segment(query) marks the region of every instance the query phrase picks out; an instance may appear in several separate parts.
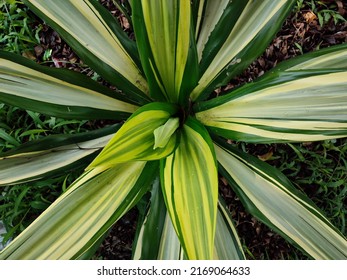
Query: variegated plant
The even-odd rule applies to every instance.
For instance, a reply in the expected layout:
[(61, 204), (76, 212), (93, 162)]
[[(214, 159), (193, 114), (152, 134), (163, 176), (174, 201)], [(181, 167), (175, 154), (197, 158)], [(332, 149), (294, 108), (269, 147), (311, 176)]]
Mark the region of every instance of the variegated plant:
[(88, 257), (111, 226), (125, 213), (140, 201), (148, 201), (147, 213), (140, 224), (133, 255), (135, 259), (241, 259), (245, 257), (229, 213), (218, 194), (218, 171), (226, 178), (249, 212), (314, 259), (347, 259), (347, 240), (305, 195), (294, 188), (290, 182), (276, 169), (227, 143), (226, 139), (237, 141), (264, 143), (323, 140), (347, 137), (347, 44), (318, 51), (284, 62), (258, 80), (213, 99), (209, 98), (211, 92), (237, 75), (261, 54), (279, 29), (295, 1), (281, 0), (266, 1), (254, 0), (130, 0), (131, 19), (136, 41), (130, 39), (123, 31), (114, 17), (95, 0), (23, 0), (26, 4), (56, 30), (86, 63), (121, 91), (116, 92), (72, 71), (44, 67), (19, 56), (4, 52), (0, 52), (0, 101), (43, 113), (65, 118), (126, 120), (125, 123), (82, 134), (53, 136), (30, 142), (0, 156), (0, 185), (12, 185), (59, 175), (78, 167), (85, 167), (84, 173), (38, 218), (4, 250), (0, 254), (2, 259), (75, 259)]

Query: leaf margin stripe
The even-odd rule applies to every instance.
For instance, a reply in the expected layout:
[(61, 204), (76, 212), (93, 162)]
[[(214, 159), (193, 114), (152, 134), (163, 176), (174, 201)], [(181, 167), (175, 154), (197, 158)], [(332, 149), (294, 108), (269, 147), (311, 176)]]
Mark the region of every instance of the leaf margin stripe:
[[(76, 259), (83, 255), (108, 229), (117, 220), (126, 212), (139, 201), (142, 196), (148, 189), (148, 185), (154, 177), (158, 166), (158, 162), (133, 162), (119, 165), (111, 169), (106, 170), (102, 168), (93, 169), (86, 172), (36, 220), (20, 235), (5, 248), (0, 254), (0, 259)], [(69, 211), (82, 205), (85, 199), (88, 206), (82, 207), (81, 211)], [(102, 187), (98, 186), (98, 188), (93, 187), (93, 180), (102, 181)], [(83, 224), (81, 218), (88, 219), (87, 224)], [(120, 172), (114, 175), (115, 170), (120, 170)], [(62, 217), (63, 213), (67, 217)], [(49, 249), (46, 248), (49, 243)]]
[[(181, 243), (189, 259), (212, 259), (216, 222), (218, 193), (218, 181), (215, 156), (211, 140), (208, 133), (200, 123), (190, 116), (182, 128), (180, 143), (173, 154), (161, 160), (161, 183), (166, 205), (172, 221)], [(201, 166), (203, 161), (204, 169), (211, 171), (202, 173), (200, 169), (194, 170), (196, 165)], [(195, 190), (191, 192), (189, 186), (196, 186), (199, 185), (201, 190), (200, 194)], [(173, 178), (186, 178), (187, 182), (175, 182)], [(196, 175), (182, 176), (190, 170), (192, 173), (198, 172)], [(187, 159), (187, 155), (194, 156), (196, 160)], [(188, 181), (192, 179), (198, 180), (197, 184)], [(199, 153), (204, 155), (199, 158)], [(191, 228), (194, 223), (195, 229)], [(197, 213), (199, 217), (194, 217)], [(186, 206), (191, 203), (188, 208)]]
[[(64, 174), (70, 170), (75, 170), (86, 166), (100, 151), (107, 143), (114, 133), (119, 129), (120, 125), (118, 124), (91, 132), (87, 132), (73, 135), (52, 135), (42, 139), (30, 141), (23, 144), (15, 149), (0, 154), (0, 185), (11, 185), (47, 178), (51, 176), (57, 176)], [(22, 167), (27, 165), (27, 168)]]
[(110, 167), (114, 164), (122, 162), (137, 160), (158, 160), (172, 153), (177, 146), (178, 138), (178, 133), (176, 132), (172, 135), (165, 147), (154, 149), (155, 141), (154, 134), (154, 130), (163, 125), (176, 113), (178, 109), (176, 105), (168, 103), (152, 102), (152, 103), (142, 106), (128, 119), (95, 159), (87, 168), (87, 170), (98, 166), (106, 166)]
[(344, 98), (347, 85), (347, 69), (329, 69), (327, 70), (310, 70), (275, 72), (263, 79), (230, 92), (230, 93), (210, 101), (202, 102), (195, 107), (196, 117), (214, 133), (221, 136), (242, 141), (265, 143), (269, 142), (310, 141), (347, 137), (347, 123), (346, 118), (347, 104)]
[[(107, 80), (112, 83), (116, 82), (117, 86), (124, 90), (142, 105), (149, 101), (148, 95), (148, 85), (139, 68), (140, 63), (135, 63), (138, 55), (136, 48), (133, 43), (125, 34), (112, 16), (101, 4), (96, 1), (85, 0), (77, 1), (66, 0), (62, 6), (61, 3), (57, 5), (54, 0), (41, 1), (37, 0), (22, 0), (28, 7), (46, 21), (59, 33), (85, 62), (100, 74)], [(86, 28), (81, 29), (81, 26), (89, 26), (89, 35)], [(77, 22), (78, 18), (84, 22), (83, 24)], [(103, 42), (102, 46), (97, 46), (98, 42)], [(98, 40), (95, 40), (95, 36), (99, 36)], [(113, 57), (113, 59), (108, 58)]]
[[(274, 168), (252, 156), (238, 150), (220, 139), (215, 138), (215, 148), (219, 163), (219, 168), (222, 175), (226, 178), (238, 195), (246, 208), (252, 215), (256, 217), (268, 226), (276, 231), (289, 241), (303, 250), (316, 259), (340, 259), (347, 258), (347, 250), (343, 251), (343, 247), (347, 248), (347, 240), (329, 221), (315, 205), (302, 193), (292, 186), (288, 179)], [(314, 249), (312, 244), (308, 240), (304, 241), (299, 240), (298, 237), (288, 236), (289, 229), (285, 230), (282, 226), (270, 219), (259, 210), (259, 205), (254, 204), (256, 200), (250, 200), (245, 192), (245, 186), (241, 187), (235, 180), (240, 180), (245, 176), (236, 177), (232, 175), (235, 171), (232, 171), (225, 158), (227, 153), (229, 158), (233, 158), (233, 170), (240, 170), (240, 168), (247, 168), (257, 176), (263, 180), (267, 181), (272, 185), (279, 189), (285, 194), (291, 197), (296, 201), (301, 203), (301, 207), (305, 206), (308, 214), (313, 216), (326, 226), (324, 228), (328, 233), (324, 238), (330, 249), (336, 251), (326, 253), (316, 244)], [(295, 234), (301, 231), (301, 235), (304, 233), (300, 227), (295, 230)], [(289, 218), (290, 216), (291, 211), (287, 212)], [(285, 222), (290, 226), (293, 225), (289, 222)], [(312, 239), (314, 235), (306, 237)], [(272, 211), (274, 216), (277, 212)], [(270, 207), (273, 204), (269, 202)], [(335, 241), (335, 245), (331, 242)], [(317, 233), (319, 232), (315, 229)]]

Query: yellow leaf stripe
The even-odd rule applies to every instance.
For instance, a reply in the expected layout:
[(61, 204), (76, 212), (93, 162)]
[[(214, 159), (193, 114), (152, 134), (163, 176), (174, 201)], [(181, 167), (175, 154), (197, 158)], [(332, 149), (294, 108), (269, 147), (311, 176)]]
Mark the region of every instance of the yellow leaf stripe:
[[(130, 163), (119, 164), (110, 169), (99, 168), (87, 171), (60, 197), (0, 254), (0, 259), (69, 259), (78, 257), (82, 253), (81, 250), (90, 241), (109, 220), (123, 203), (128, 196), (146, 166), (146, 162), (134, 162)], [(133, 204), (132, 200), (136, 198), (136, 193), (126, 202), (127, 206), (118, 214), (118, 218), (130, 208)]]
[(347, 72), (333, 73), (303, 78), (266, 88), (241, 96), (223, 104), (201, 112), (196, 113), (197, 119), (201, 121), (205, 125), (238, 133), (237, 140), (248, 141), (249, 135), (256, 136), (256, 141), (261, 142), (265, 142), (269, 140), (290, 141), (314, 141), (347, 136), (347, 97), (346, 93), (347, 83)]
[(347, 259), (347, 241), (337, 231), (323, 215), (311, 205), (289, 190), (283, 183), (255, 165), (248, 162), (243, 158), (228, 150), (219, 146), (215, 145), (215, 149), (218, 160), (221, 165), (235, 182), (240, 190), (254, 206), (250, 207), (258, 211), (285, 235), (292, 240), (314, 258), (319, 259)]
[(105, 21), (100, 14), (90, 2), (86, 0), (77, 1), (73, 0), (55, 1), (57, 0), (26, 0), (33, 5), (77, 40), (81, 44), (93, 54), (105, 63), (114, 69), (124, 77), (130, 81), (142, 91), (147, 93), (148, 89), (147, 83), (132, 59), (122, 45), (119, 40)]
[[(158, 0), (141, 0), (145, 25), (147, 30), (149, 43), (153, 54), (154, 62), (150, 62), (150, 64), (160, 87), (168, 100), (174, 103), (178, 101), (182, 81), (188, 56), (190, 37), (190, 1), (186, 0), (181, 1), (173, 0), (164, 1)], [(153, 65), (158, 69), (158, 73), (155, 72)]]
[[(274, 16), (287, 2), (287, 0), (275, 0), (273, 1), (249, 1), (243, 12), (223, 45), (218, 52), (209, 66), (200, 79), (199, 83), (195, 88), (191, 94), (191, 98), (195, 100), (199, 97), (200, 93), (208, 86), (221, 71), (231, 63), (238, 63), (242, 58), (236, 56), (252, 41), (252, 40)], [(205, 41), (201, 40), (201, 44)], [(200, 45), (200, 53), (202, 47)], [(212, 21), (210, 24), (214, 24)]]
[[(176, 110), (175, 106), (171, 104), (159, 103), (151, 103), (142, 107), (131, 116), (108, 143), (103, 150), (87, 168), (88, 169), (98, 166), (104, 166), (111, 167), (117, 163), (138, 160), (156, 160), (164, 157), (172, 153), (176, 146), (177, 133), (173, 134), (165, 147), (158, 147), (154, 150), (155, 142), (154, 131), (159, 127), (165, 124)], [(161, 110), (161, 105), (164, 106)]]
[(214, 240), (216, 221), (218, 194), (218, 181), (216, 165), (213, 151), (210, 146), (206, 141), (205, 135), (196, 131), (195, 128), (185, 124), (183, 128), (180, 143), (174, 153), (162, 161), (162, 181), (163, 191), (168, 211), (178, 236), (185, 251), (189, 259), (213, 259), (213, 254)]

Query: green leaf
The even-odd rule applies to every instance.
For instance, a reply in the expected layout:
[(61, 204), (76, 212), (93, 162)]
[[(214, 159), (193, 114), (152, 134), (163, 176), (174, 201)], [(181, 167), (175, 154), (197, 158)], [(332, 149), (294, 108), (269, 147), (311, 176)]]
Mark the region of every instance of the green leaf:
[(203, 16), (203, 20), (198, 39), (198, 50), (200, 61), (200, 79), (197, 85), (191, 93), (191, 98), (195, 101), (205, 99), (212, 90), (226, 83), (246, 68), (263, 52), (280, 28), (287, 15), (291, 10), (294, 0), (275, 0), (270, 2), (264, 1), (219, 1), (207, 0), (205, 14), (214, 16)]
[(0, 139), (2, 139), (11, 144), (15, 146), (19, 146), (20, 144), (15, 138), (10, 135), (5, 131), (2, 129), (0, 129)]
[[(183, 250), (163, 201), (160, 192), (153, 196), (153, 191), (152, 193), (151, 204), (143, 222), (139, 225), (140, 229), (138, 237), (136, 240), (134, 250), (134, 259), (142, 259), (177, 260), (186, 259), (186, 257)], [(218, 205), (216, 232), (214, 243), (214, 252), (213, 259), (218, 260), (241, 260), (245, 259), (244, 253), (230, 215), (230, 214), (221, 198), (219, 198)]]
[(172, 136), (179, 126), (179, 118), (170, 118), (165, 124), (161, 126), (154, 130), (155, 143), (153, 148), (155, 149), (159, 147), (164, 148), (167, 144)]
[(343, 44), (333, 46), (305, 54), (280, 63), (276, 68), (271, 71), (291, 71), (313, 69), (347, 69), (347, 43)]
[(218, 204), (217, 220), (215, 240), (214, 245), (215, 246), (214, 253), (214, 259), (219, 260), (245, 260), (245, 257), (240, 240), (233, 222), (230, 213), (221, 197), (219, 197)]
[(216, 163), (213, 149), (209, 135), (203, 126), (193, 118), (188, 118), (182, 129), (180, 143), (174, 153), (166, 158), (161, 160), (161, 179), (163, 192), (167, 208), (181, 244), (185, 251), (189, 259), (212, 259), (216, 223), (218, 192), (218, 180)]
[(21, 145), (17, 148), (5, 153), (0, 154), (0, 185), (12, 185), (40, 179), (48, 178), (54, 176), (58, 176), (73, 170), (84, 167), (96, 156), (112, 137), (115, 132), (119, 129), (120, 125), (117, 125), (90, 132), (82, 133), (74, 135), (51, 135), (39, 140), (34, 140)]
[(133, 252), (133, 259), (138, 260), (175, 259), (179, 259), (179, 257), (183, 251), (181, 248), (180, 244), (166, 209), (161, 189), (160, 183), (158, 178), (151, 191), (151, 195), (147, 212), (145, 214), (143, 221), (138, 223), (138, 232), (137, 237), (134, 243)]
[(1, 84), (0, 93), (0, 102), (6, 103), (26, 109), (64, 118), (77, 119), (123, 119), (127, 117), (137, 109), (137, 106), (129, 103), (119, 94), (76, 72), (63, 69), (57, 69), (41, 66), (34, 62), (21, 56), (5, 52), (0, 52), (0, 80)]
[(215, 149), (222, 175), (226, 178), (240, 198), (243, 204), (250, 213), (261, 221), (280, 234), (286, 239), (303, 250), (312, 257), (316, 259), (347, 259), (347, 242), (345, 237), (328, 221), (314, 204), (303, 194), (293, 187), (288, 179), (276, 169), (263, 162), (218, 140), (218, 145), (215, 145)]
[(347, 69), (333, 69), (329, 70), (309, 70), (276, 72), (256, 82), (249, 84), (218, 98), (201, 103), (195, 107), (197, 119), (218, 135), (238, 141), (255, 142), (259, 143), (264, 142), (313, 141), (338, 138), (347, 136)]
[(150, 92), (156, 100), (166, 100), (171, 102), (184, 104), (188, 102), (189, 93), (196, 84), (198, 76), (198, 67), (195, 43), (193, 32), (191, 14), (191, 5), (189, 0), (171, 0), (167, 1), (155, 0), (145, 0), (141, 1), (132, 1), (134, 25), (136, 38), (143, 43), (138, 45), (140, 53), (140, 57), (146, 74), (149, 80)]
[(0, 259), (75, 259), (83, 256), (121, 216), (134, 206), (147, 190), (157, 171), (158, 166), (157, 162), (132, 162), (119, 164), (110, 169), (98, 168), (87, 171), (60, 197), (21, 234), (6, 247), (0, 254)]
[(177, 107), (173, 104), (165, 103), (153, 102), (138, 109), (124, 124), (109, 142), (100, 154), (91, 164), (88, 169), (98, 166), (106, 166), (110, 167), (116, 163), (134, 160), (156, 160), (166, 156), (173, 152), (177, 144), (178, 138), (176, 133), (172, 135), (165, 147), (154, 149), (155, 143), (154, 131), (159, 127), (165, 124), (177, 111)]
[(49, 0), (45, 1), (35, 0), (24, 0), (23, 2), (33, 11), (44, 20), (56, 31), (61, 35), (64, 39), (74, 50), (82, 60), (111, 83), (125, 91), (130, 99), (137, 101), (141, 106), (150, 100), (146, 95), (148, 92), (148, 86), (146, 81), (142, 75), (139, 65), (138, 55), (135, 43), (127, 37), (119, 25), (117, 21), (101, 4), (96, 1), (85, 0), (77, 1), (59, 1)]

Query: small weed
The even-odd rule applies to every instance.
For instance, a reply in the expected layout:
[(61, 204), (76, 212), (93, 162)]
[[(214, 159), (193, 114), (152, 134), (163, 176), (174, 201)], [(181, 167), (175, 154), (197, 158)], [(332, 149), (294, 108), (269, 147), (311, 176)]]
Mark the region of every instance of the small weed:
[(339, 23), (346, 22), (346, 19), (339, 13), (337, 4), (333, 1), (329, 1), (305, 0), (297, 0), (296, 2), (295, 11), (298, 12), (301, 10), (310, 10), (317, 18), (320, 26), (322, 27), (332, 21), (335, 25)]

